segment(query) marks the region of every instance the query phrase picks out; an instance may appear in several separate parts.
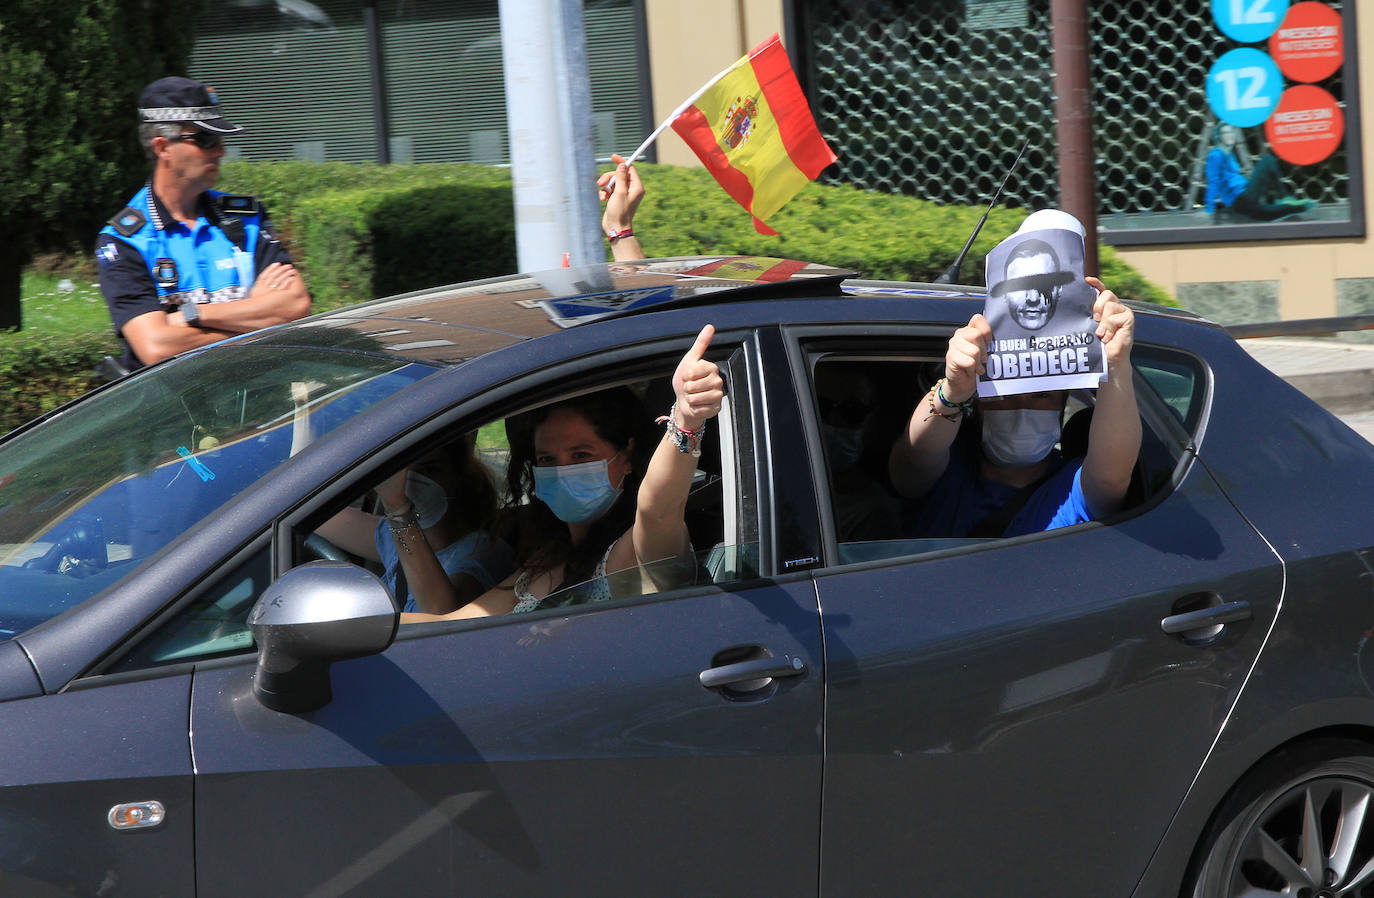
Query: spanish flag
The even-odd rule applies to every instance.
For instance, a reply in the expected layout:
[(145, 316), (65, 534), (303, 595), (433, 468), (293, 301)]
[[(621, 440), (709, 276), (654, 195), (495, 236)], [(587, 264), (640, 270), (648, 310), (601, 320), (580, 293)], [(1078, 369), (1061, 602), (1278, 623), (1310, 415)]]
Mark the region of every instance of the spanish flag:
[(714, 79), (685, 104), (671, 121), (671, 127), (682, 137), (730, 196), (753, 215), (755, 228), (762, 234), (777, 234), (763, 223), (837, 158), (820, 133), (778, 35), (774, 34)]

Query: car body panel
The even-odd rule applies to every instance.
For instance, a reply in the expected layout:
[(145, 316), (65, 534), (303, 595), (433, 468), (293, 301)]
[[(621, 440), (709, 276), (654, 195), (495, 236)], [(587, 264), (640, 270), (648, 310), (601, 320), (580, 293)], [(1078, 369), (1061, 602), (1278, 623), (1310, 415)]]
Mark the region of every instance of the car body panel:
[[(465, 629), (439, 623), (396, 643), (384, 655), (334, 665), (334, 702), (318, 711), (296, 716), (269, 711), (251, 697), (251, 664), (197, 672), (193, 716), (196, 758), (200, 896), (239, 896), (266, 879), (284, 894), (334, 894), (354, 887), (382, 894), (643, 894), (669, 889), (684, 894), (766, 893), (815, 894), (819, 821), (823, 660), (814, 590), (805, 578), (786, 584), (720, 591), (572, 616), (541, 614)], [(697, 677), (721, 650), (747, 645), (802, 659), (807, 671), (754, 693), (732, 696), (704, 688)], [(264, 828), (256, 810), (269, 806), (276, 825)], [(292, 833), (293, 851), (276, 851), (284, 830)]]
[[(1126, 894), (1144, 869), (1154, 844), (1148, 834), (1162, 832), (1186, 793), (1243, 685), (1278, 603), (1283, 577), (1276, 559), (1197, 466), (1175, 494), (1145, 513), (1108, 528), (1097, 525), (874, 569), (818, 577), (827, 649), (827, 748), (823, 895), (903, 893), (914, 867), (933, 891), (957, 894), (972, 868), (990, 893), (1023, 895)], [(1251, 603), (1254, 618), (1228, 628), (1215, 645), (1193, 646), (1159, 628), (1179, 599), (1199, 592)], [(1053, 878), (1025, 877), (1030, 868), (1058, 870)]]
[[(0, 842), (0, 895), (136, 895), (177, 896), (194, 894), (193, 772), (188, 737), (190, 675), (161, 677), (0, 703)], [(106, 818), (117, 804), (157, 800), (165, 807), (166, 819), (155, 828), (115, 831)]]

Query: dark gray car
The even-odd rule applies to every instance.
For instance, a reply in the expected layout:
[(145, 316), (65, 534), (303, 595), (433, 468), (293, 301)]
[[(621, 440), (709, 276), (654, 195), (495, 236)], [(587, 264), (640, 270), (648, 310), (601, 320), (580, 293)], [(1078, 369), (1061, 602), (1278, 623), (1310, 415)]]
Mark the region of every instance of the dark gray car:
[[(981, 308), (982, 296), (958, 289), (846, 280), (844, 272), (780, 260), (697, 257), (516, 276), (376, 301), (190, 352), (111, 385), (5, 437), (0, 450), (0, 895), (1017, 895), (1360, 895), (1374, 879), (1374, 843), (1365, 816), (1374, 787), (1374, 700), (1366, 645), (1374, 625), (1374, 447), (1251, 360), (1219, 327), (1185, 314), (1138, 306), (1134, 363), (1145, 436), (1128, 510), (1112, 519), (1014, 539), (904, 539), (904, 507), (878, 476), (893, 434), (938, 375), (948, 335)], [(314, 531), (404, 465), (468, 438), (499, 481), (506, 427), (531, 408), (577, 393), (628, 384), (658, 415), (672, 367), (705, 322), (728, 390), (687, 508), (698, 569), (690, 585), (655, 589), (639, 578), (609, 584), (614, 600), (494, 618), (398, 626), (398, 604), (368, 564)], [(302, 441), (295, 384), (310, 387), (310, 438)], [(850, 386), (838, 398), (817, 387), (830, 379)]]

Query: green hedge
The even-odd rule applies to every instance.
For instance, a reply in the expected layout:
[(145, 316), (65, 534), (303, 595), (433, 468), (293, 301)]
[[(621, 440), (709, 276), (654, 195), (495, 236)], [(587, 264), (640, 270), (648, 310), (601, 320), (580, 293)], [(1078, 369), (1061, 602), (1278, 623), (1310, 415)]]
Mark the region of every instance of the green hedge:
[[(312, 291), (315, 311), (451, 282), (506, 274), (517, 270), (510, 176), (506, 169), (472, 165), (396, 165), (296, 162), (236, 162), (225, 164), (220, 189), (262, 198)], [(922, 200), (812, 182), (770, 222), (782, 236), (758, 235), (748, 217), (702, 169), (643, 164), (639, 167), (649, 193), (634, 225), (647, 252), (659, 256), (738, 253), (795, 258), (849, 268), (875, 279), (930, 281), (948, 268), (983, 211), (977, 208), (939, 206)], [(110, 332), (57, 338), (28, 331), (0, 336), (0, 427), (11, 428), (90, 388), (92, 371), (102, 356), (116, 351)], [(1109, 247), (1100, 248), (1102, 278), (1123, 297), (1171, 305), (1172, 299), (1115, 256)], [(984, 254), (1022, 222), (1023, 210), (994, 209), (961, 270), (964, 283), (982, 284)]]
[(0, 432), (6, 432), (93, 388), (96, 384), (94, 373), (95, 366), (106, 354), (117, 354), (115, 337), (107, 332), (55, 336), (34, 331), (0, 332)]
[[(223, 189), (260, 195), (294, 253), (315, 296), (316, 310), (455, 281), (504, 274), (516, 270), (510, 178), (505, 169), (470, 165), (377, 166), (340, 163), (239, 163), (226, 164)], [(910, 197), (889, 195), (843, 186), (810, 184), (770, 222), (781, 236), (758, 235), (749, 217), (703, 169), (640, 164), (648, 194), (635, 225), (646, 251), (657, 256), (740, 253), (802, 259), (850, 268), (876, 279), (930, 281), (947, 269), (981, 215), (983, 209), (940, 205)], [(1172, 298), (1119, 259), (1108, 246), (1099, 248), (1103, 279), (1124, 297), (1173, 306)], [(984, 255), (1022, 222), (1024, 210), (994, 209), (960, 270), (965, 283), (982, 284)]]

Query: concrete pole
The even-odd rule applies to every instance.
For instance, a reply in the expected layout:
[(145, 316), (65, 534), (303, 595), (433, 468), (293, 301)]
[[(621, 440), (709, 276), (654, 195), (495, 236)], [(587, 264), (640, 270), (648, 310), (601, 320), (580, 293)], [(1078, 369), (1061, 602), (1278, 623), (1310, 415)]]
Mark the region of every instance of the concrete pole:
[(1092, 93), (1090, 71), (1087, 0), (1051, 0), (1050, 8), (1060, 176), (1060, 208), (1078, 218), (1083, 225), (1085, 233), (1085, 274), (1099, 274), (1097, 223), (1097, 204), (1092, 124)]
[(590, 92), (581, 0), (500, 0), (499, 6), (514, 203), (518, 265), (523, 272), (559, 267), (566, 251), (573, 266), (605, 260), (597, 194)]

